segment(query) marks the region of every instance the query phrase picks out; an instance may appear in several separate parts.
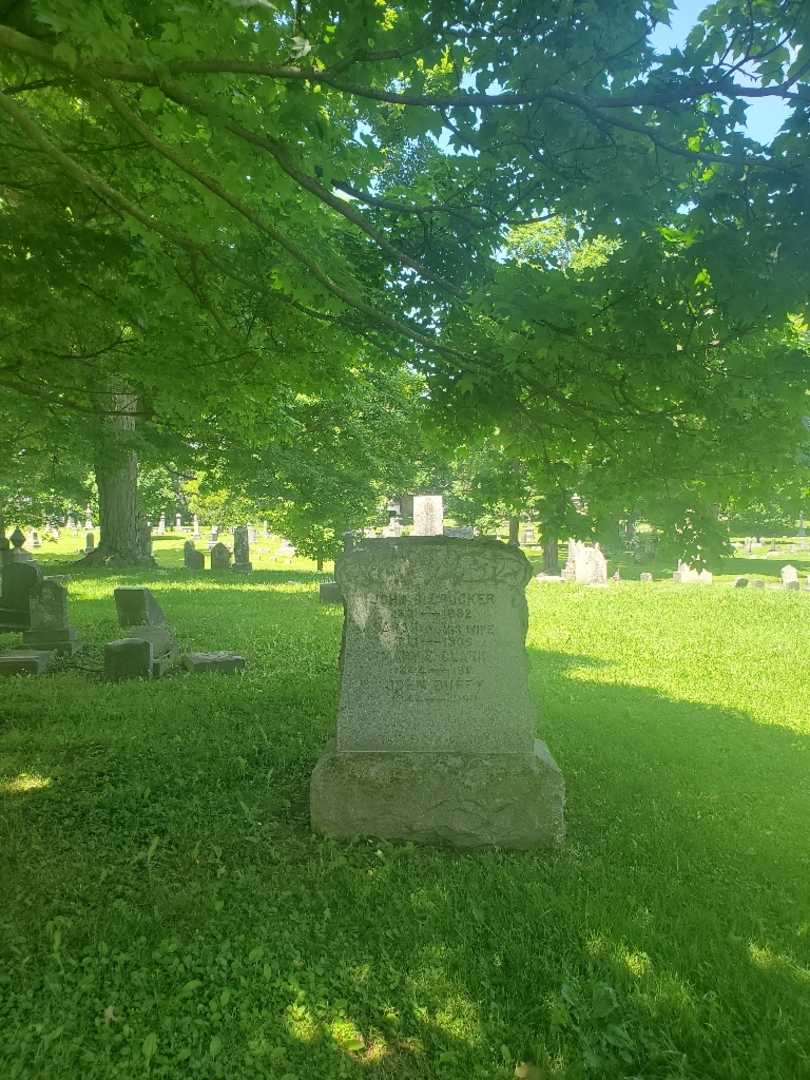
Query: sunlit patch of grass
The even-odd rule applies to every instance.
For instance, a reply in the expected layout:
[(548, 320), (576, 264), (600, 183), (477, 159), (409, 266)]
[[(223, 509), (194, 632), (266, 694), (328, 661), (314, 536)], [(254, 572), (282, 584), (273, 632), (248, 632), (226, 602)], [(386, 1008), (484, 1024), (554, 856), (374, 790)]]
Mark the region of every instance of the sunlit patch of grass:
[(19, 775), (5, 779), (0, 779), (0, 793), (13, 794), (22, 794), (50, 787), (53, 778), (36, 774), (20, 773)]

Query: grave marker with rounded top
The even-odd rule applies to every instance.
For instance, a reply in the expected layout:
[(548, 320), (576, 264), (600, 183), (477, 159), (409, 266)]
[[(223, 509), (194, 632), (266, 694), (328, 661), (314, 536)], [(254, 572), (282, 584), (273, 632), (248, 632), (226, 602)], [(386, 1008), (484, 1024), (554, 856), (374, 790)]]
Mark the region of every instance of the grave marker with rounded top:
[(545, 744), (535, 741), (535, 710), (528, 689), (528, 662), (524, 644), (528, 620), (525, 589), (531, 575), (531, 565), (518, 548), (490, 540), (468, 541), (439, 537), (367, 540), (336, 559), (336, 580), (345, 600), (341, 685), (336, 738), (315, 767), (311, 787), (312, 824), (315, 830), (337, 838), (365, 834), (387, 838), (450, 844), (462, 848), (488, 846), (523, 848), (562, 842), (564, 781)]

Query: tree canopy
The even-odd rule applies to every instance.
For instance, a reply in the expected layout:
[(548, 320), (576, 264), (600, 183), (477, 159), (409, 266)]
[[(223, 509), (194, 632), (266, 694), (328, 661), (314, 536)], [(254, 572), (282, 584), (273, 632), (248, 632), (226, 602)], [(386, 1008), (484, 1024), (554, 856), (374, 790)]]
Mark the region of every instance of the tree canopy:
[[(541, 5), (485, 0), (311, 2), (114, 0), (78, 6), (70, 0), (0, 4), (0, 256), (10, 288), (0, 343), (0, 391), (16, 410), (38, 402), (59, 429), (127, 407), (140, 440), (200, 429), (207, 415), (259, 416), (269, 398), (350, 384), (357, 360), (424, 375), (432, 418), (450, 442), (489, 438), (494, 429), (543, 445), (544, 462), (591, 462), (595, 475), (694, 483), (707, 461), (730, 462), (732, 433), (745, 431), (750, 470), (767, 473), (767, 437), (800, 451), (809, 377), (802, 319), (807, 304), (810, 227), (810, 61), (810, 10), (798, 0), (725, 0), (707, 5), (684, 47), (656, 53), (651, 34), (673, 6), (666, 0), (569, 0)], [(765, 97), (784, 103), (788, 118), (770, 146), (757, 145), (744, 131), (747, 104)]]

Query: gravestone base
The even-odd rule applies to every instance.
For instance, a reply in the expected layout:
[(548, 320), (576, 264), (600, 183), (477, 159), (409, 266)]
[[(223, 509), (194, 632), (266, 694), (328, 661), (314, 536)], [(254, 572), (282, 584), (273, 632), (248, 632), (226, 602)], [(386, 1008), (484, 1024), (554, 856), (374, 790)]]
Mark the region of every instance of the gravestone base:
[(537, 741), (531, 754), (500, 753), (482, 754), (419, 752), (338, 752), (333, 740), (319, 760), (312, 775), (310, 794), (312, 828), (331, 838), (348, 838), (360, 835), (448, 846), (461, 849), (488, 847), (515, 849), (558, 846), (564, 840), (564, 779), (545, 743)]
[(0, 653), (0, 676), (5, 676), (23, 674), (41, 674), (48, 670), (53, 654), (52, 652), (32, 649), (18, 649)]
[(76, 630), (72, 628), (61, 629), (43, 628), (24, 631), (23, 636), (23, 641), (25, 645), (35, 649), (51, 651), (61, 656), (71, 657), (80, 649), (80, 643)]

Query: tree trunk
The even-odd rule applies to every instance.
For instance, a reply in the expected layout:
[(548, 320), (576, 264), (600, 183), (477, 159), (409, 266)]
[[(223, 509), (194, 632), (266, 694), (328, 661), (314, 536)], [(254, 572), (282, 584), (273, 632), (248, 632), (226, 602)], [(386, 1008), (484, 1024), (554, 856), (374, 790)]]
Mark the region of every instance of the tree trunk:
[(556, 531), (549, 528), (544, 529), (542, 540), (543, 544), (543, 573), (556, 576), (560, 573), (559, 559), (558, 554), (559, 538)]
[(317, 568), (317, 572), (323, 572), (324, 561), (322, 557), (318, 557), (316, 564)]
[(518, 516), (513, 516), (509, 518), (509, 545), (519, 546), (519, 526), (520, 522)]
[(137, 486), (138, 474), (137, 455), (130, 442), (135, 428), (134, 413), (138, 405), (135, 394), (118, 392), (111, 395), (113, 413), (104, 419), (96, 449), (94, 468), (99, 497), (100, 539), (99, 546), (80, 561), (86, 564), (106, 563), (110, 559), (117, 565), (139, 565), (152, 562), (149, 541), (139, 519)]

